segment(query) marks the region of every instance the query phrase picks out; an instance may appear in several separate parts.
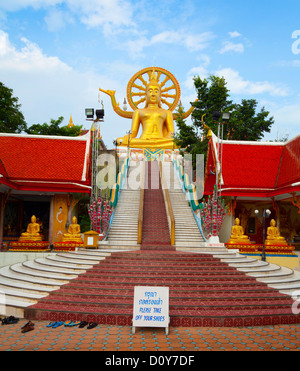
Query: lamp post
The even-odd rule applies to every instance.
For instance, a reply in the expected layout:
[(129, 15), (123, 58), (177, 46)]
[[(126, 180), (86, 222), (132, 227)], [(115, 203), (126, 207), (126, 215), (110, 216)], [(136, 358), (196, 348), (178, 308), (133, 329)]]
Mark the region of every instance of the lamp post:
[[(263, 214), (263, 244), (262, 257), (262, 261), (266, 261), (265, 248), (265, 219), (270, 217), (271, 211), (268, 209), (263, 209), (262, 216)], [(259, 211), (259, 210), (255, 210), (255, 213), (258, 217)]]
[[(98, 200), (98, 189), (96, 180), (97, 178), (97, 160), (99, 152), (99, 139), (101, 139), (100, 132), (100, 122), (104, 122), (104, 108), (102, 101), (102, 109), (87, 108), (85, 109), (86, 121), (92, 121), (93, 123), (91, 131), (92, 136), (92, 140), (91, 144), (92, 148), (92, 157), (91, 161), (92, 163), (91, 186), (91, 190), (90, 205), (91, 205)], [(99, 127), (97, 132), (95, 125), (99, 121)], [(96, 113), (96, 118), (95, 116)], [(100, 184), (99, 187), (100, 189)]]
[[(219, 161), (219, 168), (217, 165), (216, 170), (216, 181), (217, 191), (219, 194), (220, 197), (221, 195), (221, 181), (222, 171), (223, 149), (223, 133), (224, 129), (223, 128), (224, 124), (229, 123), (231, 115), (231, 113), (229, 112), (224, 112), (222, 113), (218, 111), (214, 111), (212, 115), (212, 117), (213, 121), (217, 122), (218, 126), (218, 133), (217, 154), (217, 158)], [(221, 134), (221, 150), (220, 147), (220, 126), (222, 127)], [(221, 117), (221, 121), (220, 123), (220, 119)]]

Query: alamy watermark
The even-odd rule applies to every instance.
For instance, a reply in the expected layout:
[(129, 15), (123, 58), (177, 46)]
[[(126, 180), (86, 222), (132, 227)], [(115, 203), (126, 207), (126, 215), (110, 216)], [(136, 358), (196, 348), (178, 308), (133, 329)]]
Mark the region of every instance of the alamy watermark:
[(300, 54), (300, 30), (295, 30), (294, 32), (293, 30), (292, 37), (293, 39), (297, 39), (292, 43), (292, 45), (291, 49), (293, 54), (297, 55)]
[[(119, 168), (117, 172), (117, 165), (115, 156), (109, 153), (99, 154), (96, 163), (97, 167), (96, 184), (99, 189), (111, 189), (116, 181), (117, 174), (122, 172), (123, 166), (123, 162), (119, 160)], [(191, 154), (182, 156), (180, 165), (182, 165), (186, 175), (185, 180), (191, 184), (193, 183), (196, 196), (198, 200), (202, 199), (204, 188), (204, 154), (195, 155), (194, 163)], [(126, 176), (122, 185), (122, 189), (137, 190), (142, 188), (159, 189), (159, 178), (156, 176), (151, 176), (151, 181), (147, 181), (148, 174), (144, 172), (144, 161), (137, 161), (133, 160), (130, 163), (129, 175)], [(163, 173), (165, 182), (162, 184), (162, 188), (169, 189), (175, 188), (180, 188), (181, 186), (176, 180), (178, 168), (173, 170), (173, 164), (171, 161), (162, 162)]]
[(292, 305), (292, 313), (296, 315), (298, 315), (300, 312), (300, 290), (293, 291), (292, 298), (294, 301)]

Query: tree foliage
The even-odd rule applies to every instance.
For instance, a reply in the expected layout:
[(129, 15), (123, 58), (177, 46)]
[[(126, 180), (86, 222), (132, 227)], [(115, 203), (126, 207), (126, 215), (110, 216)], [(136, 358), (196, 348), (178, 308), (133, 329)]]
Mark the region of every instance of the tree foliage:
[(53, 119), (50, 120), (50, 124), (45, 123), (41, 124), (34, 124), (29, 127), (26, 131), (27, 134), (42, 135), (67, 136), (76, 136), (80, 135), (82, 127), (82, 126), (75, 125), (71, 127), (67, 126), (59, 126), (63, 123), (64, 117), (60, 116), (57, 120)]
[[(175, 142), (178, 147), (185, 148), (187, 152), (194, 154), (199, 153), (207, 154), (208, 140), (206, 136), (208, 130), (203, 127), (202, 118), (205, 114), (205, 124), (217, 135), (220, 128), (220, 136), (223, 131), (223, 139), (257, 141), (263, 138), (265, 132), (269, 132), (274, 121), (273, 117), (269, 117), (269, 113), (264, 107), (257, 113), (257, 101), (253, 99), (244, 99), (239, 103), (234, 103), (230, 98), (230, 92), (226, 85), (225, 78), (211, 75), (208, 79), (201, 79), (199, 76), (194, 78), (194, 83), (198, 100), (194, 103), (192, 103), (195, 108), (192, 114), (192, 125), (188, 125), (182, 118), (182, 115), (178, 115), (177, 123), (178, 131), (175, 137)], [(229, 124), (223, 124), (219, 126), (219, 123), (213, 120), (213, 114), (215, 111), (222, 112), (231, 112), (231, 118)]]
[(20, 110), (21, 106), (18, 102), (18, 98), (13, 96), (13, 89), (8, 88), (0, 81), (0, 132), (7, 133), (20, 133), (26, 130), (27, 126), (23, 114)]

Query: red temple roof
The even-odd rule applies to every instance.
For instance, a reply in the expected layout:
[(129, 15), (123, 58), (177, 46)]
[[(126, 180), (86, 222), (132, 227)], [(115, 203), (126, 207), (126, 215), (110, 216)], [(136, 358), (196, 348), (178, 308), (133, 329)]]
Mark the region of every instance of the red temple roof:
[(0, 182), (3, 182), (5, 178), (14, 184), (14, 188), (24, 190), (28, 190), (72, 192), (89, 192), (90, 188), (89, 172), (90, 156), (90, 132), (86, 134), (78, 137), (41, 136), (37, 135), (31, 135), (9, 134), (0, 133), (0, 175), (1, 173)]
[[(222, 153), (222, 195), (235, 196), (270, 197), (300, 190), (300, 135), (295, 138), (285, 143), (279, 142), (256, 142), (219, 140), (219, 153)], [(210, 140), (207, 160), (205, 178), (205, 194), (211, 194), (216, 180), (216, 176), (212, 174), (221, 161), (216, 161), (217, 157), (218, 138), (214, 134)]]

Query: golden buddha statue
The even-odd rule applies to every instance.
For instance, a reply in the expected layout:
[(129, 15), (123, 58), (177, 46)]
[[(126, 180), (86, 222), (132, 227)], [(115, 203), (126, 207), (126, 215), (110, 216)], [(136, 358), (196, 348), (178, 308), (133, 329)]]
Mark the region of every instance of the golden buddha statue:
[(80, 226), (81, 225), (77, 224), (77, 218), (74, 216), (72, 219), (72, 224), (70, 224), (68, 228), (68, 232), (64, 234), (62, 238), (62, 242), (74, 242), (81, 243), (83, 242), (80, 233)]
[[(129, 145), (134, 148), (173, 148), (173, 143), (174, 123), (171, 111), (161, 108), (161, 88), (155, 77), (155, 73), (152, 73), (151, 78), (146, 88), (146, 103), (145, 108), (135, 110), (132, 120), (131, 133), (122, 137), (117, 139), (118, 146), (121, 142), (123, 146), (127, 146), (129, 140)], [(140, 127), (141, 125), (143, 130), (140, 138), (136, 138)]]
[(28, 224), (26, 232), (22, 233), (19, 239), (19, 241), (42, 241), (42, 237), (39, 232), (40, 232), (40, 226), (36, 221), (36, 217), (33, 215), (31, 218), (31, 223)]
[[(158, 67), (144, 69), (135, 74), (128, 83), (127, 92), (128, 101), (134, 112), (129, 112), (121, 109), (115, 99), (115, 91), (98, 89), (111, 97), (112, 104), (115, 112), (122, 117), (129, 118), (132, 120), (130, 133), (124, 136), (117, 138), (117, 145), (122, 146), (135, 148), (164, 149), (174, 149), (174, 144), (173, 137), (175, 133), (174, 124), (177, 114), (173, 114), (173, 111), (176, 107), (180, 98), (180, 88), (178, 82), (170, 72)], [(195, 107), (191, 107), (182, 117), (187, 118)], [(137, 137), (140, 127), (142, 128), (142, 133), (138, 139)], [(145, 102), (144, 109), (138, 106)], [(173, 89), (174, 94), (171, 94)], [(137, 96), (137, 101), (134, 100)]]
[(265, 241), (265, 244), (268, 245), (287, 245), (287, 243), (284, 237), (281, 237), (278, 229), (276, 226), (276, 222), (273, 218), (270, 222), (270, 225), (267, 230), (267, 237)]
[(240, 221), (238, 217), (237, 219), (236, 217), (234, 226), (232, 227), (231, 234), (230, 238), (228, 242), (229, 244), (246, 243), (250, 243), (249, 237), (248, 236), (244, 234), (244, 230), (242, 226), (240, 225)]

